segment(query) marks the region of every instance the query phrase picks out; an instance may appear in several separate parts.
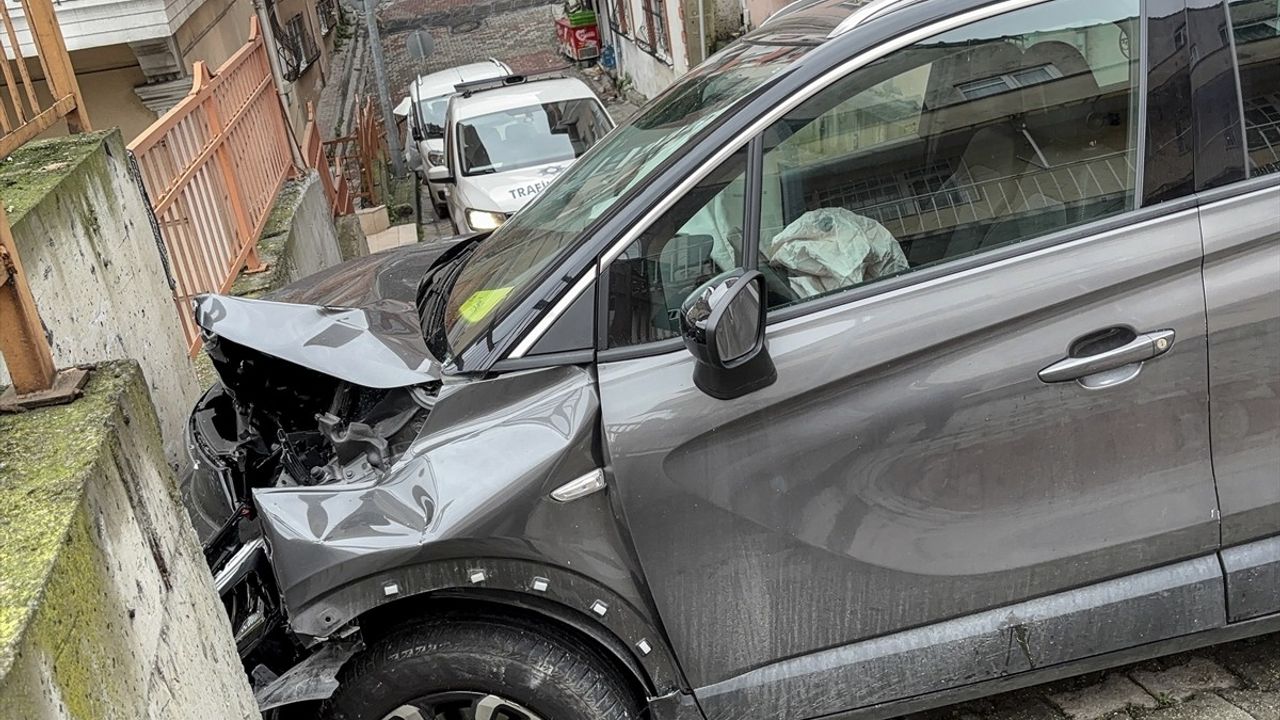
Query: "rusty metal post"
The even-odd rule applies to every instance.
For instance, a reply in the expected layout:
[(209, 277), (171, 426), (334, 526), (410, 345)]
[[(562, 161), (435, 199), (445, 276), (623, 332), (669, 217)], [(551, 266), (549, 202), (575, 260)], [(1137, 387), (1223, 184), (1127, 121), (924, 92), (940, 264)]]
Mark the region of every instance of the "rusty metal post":
[(51, 0), (22, 0), (21, 3), (37, 48), (37, 54), (46, 73), (46, 80), (55, 101), (67, 96), (74, 97), (74, 107), (65, 116), (69, 132), (73, 134), (92, 130), (75, 74)]
[(25, 394), (47, 390), (53, 386), (56, 373), (49, 346), (29, 288), (3, 206), (0, 203), (0, 352), (4, 357), (16, 394)]

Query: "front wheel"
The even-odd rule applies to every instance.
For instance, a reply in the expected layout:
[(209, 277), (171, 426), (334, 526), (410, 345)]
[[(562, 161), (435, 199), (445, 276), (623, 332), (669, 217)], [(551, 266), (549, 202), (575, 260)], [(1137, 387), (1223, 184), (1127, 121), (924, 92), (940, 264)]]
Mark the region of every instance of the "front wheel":
[(535, 624), (520, 624), (496, 618), (450, 618), (410, 627), (377, 642), (350, 663), (340, 676), (340, 686), (321, 714), (327, 720), (639, 720), (641, 705), (620, 672), (599, 653), (576, 639)]

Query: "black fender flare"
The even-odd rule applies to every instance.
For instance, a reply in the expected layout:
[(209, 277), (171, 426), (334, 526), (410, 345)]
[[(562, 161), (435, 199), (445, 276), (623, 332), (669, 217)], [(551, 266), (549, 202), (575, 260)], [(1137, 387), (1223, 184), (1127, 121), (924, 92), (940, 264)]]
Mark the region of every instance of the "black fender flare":
[(376, 611), (439, 598), (472, 599), (518, 608), (570, 626), (594, 640), (634, 673), (651, 698), (688, 690), (663, 630), (649, 614), (598, 582), (570, 570), (531, 561), (501, 558), (440, 560), (404, 566), (376, 573), (328, 592), (293, 613), (288, 624), (308, 647), (349, 635)]

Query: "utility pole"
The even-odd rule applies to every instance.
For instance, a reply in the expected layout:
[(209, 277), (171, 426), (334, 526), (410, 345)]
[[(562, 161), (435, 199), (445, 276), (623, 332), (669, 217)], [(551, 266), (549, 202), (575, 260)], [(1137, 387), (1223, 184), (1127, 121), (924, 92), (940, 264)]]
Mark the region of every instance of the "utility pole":
[(405, 173), (404, 159), (401, 149), (392, 105), (390, 100), (388, 83), (386, 74), (384, 53), (377, 22), (376, 11), (377, 0), (363, 0), (363, 7), (367, 26), (370, 51), (373, 62), (375, 83), (377, 87), (386, 135), (387, 148), (390, 155), (393, 173), (397, 177), (403, 177)]

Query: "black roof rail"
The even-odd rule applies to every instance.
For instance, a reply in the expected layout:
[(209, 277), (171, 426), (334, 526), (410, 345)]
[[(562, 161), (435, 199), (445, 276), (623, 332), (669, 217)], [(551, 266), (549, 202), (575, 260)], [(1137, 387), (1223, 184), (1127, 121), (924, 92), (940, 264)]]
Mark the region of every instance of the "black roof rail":
[(554, 69), (535, 73), (515, 74), (500, 77), (466, 82), (455, 85), (455, 92), (465, 97), (470, 97), (473, 93), (523, 84), (533, 81), (561, 78), (565, 77), (562, 70)]

